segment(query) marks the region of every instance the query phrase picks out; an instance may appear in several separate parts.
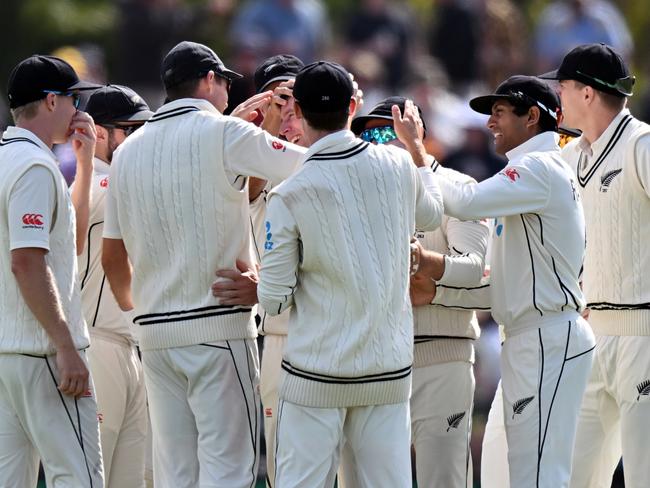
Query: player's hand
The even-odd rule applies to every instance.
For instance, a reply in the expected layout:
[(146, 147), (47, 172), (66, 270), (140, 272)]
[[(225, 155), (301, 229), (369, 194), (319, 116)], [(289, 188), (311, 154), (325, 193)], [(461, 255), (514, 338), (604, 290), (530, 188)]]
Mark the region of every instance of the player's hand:
[(400, 141), (408, 148), (417, 142), (422, 143), (424, 136), (424, 126), (417, 109), (412, 100), (406, 100), (405, 103), (404, 113), (402, 114), (398, 106), (393, 104), (392, 108), (393, 122), (395, 131)]
[(88, 390), (89, 384), (89, 372), (84, 362), (76, 349), (70, 347), (57, 350), (56, 357), (56, 363), (59, 376), (59, 382), (58, 389), (64, 394), (77, 398), (81, 396)]
[(417, 306), (427, 305), (431, 303), (435, 296), (436, 292), (436, 285), (434, 281), (420, 273), (417, 273), (410, 277), (410, 289), (409, 289), (412, 305)]
[(259, 110), (263, 113), (267, 110), (273, 96), (273, 91), (265, 91), (251, 97), (240, 104), (231, 112), (231, 116), (240, 118), (249, 122), (251, 122), (257, 118)]
[(94, 122), (90, 115), (81, 111), (77, 111), (73, 117), (69, 128), (71, 144), (77, 160), (77, 164), (85, 168), (92, 169), (92, 165), (95, 152), (96, 138), (96, 130)]
[(257, 295), (257, 286), (259, 281), (257, 272), (246, 263), (238, 259), (236, 263), (237, 270), (227, 269), (217, 270), (216, 274), (221, 280), (215, 281), (211, 287), (213, 296), (218, 297), (221, 305), (254, 305), (258, 302)]
[(412, 236), (410, 246), (410, 275), (412, 276), (416, 274), (419, 268), (422, 251), (423, 248), (420, 242), (414, 237)]
[(352, 98), (354, 98), (356, 103), (356, 107), (354, 113), (351, 113), (349, 117), (350, 121), (356, 114), (356, 113), (360, 112), (364, 104), (364, 100), (363, 96), (364, 94), (362, 89), (360, 89), (357, 81), (355, 81), (353, 73), (349, 73), (351, 79), (353, 83), (353, 94)]
[(261, 127), (272, 135), (274, 136), (278, 136), (280, 128), (283, 108), (286, 106), (293, 95), (293, 87), (295, 80), (291, 79), (281, 83), (274, 89), (272, 98), (264, 114), (264, 118)]

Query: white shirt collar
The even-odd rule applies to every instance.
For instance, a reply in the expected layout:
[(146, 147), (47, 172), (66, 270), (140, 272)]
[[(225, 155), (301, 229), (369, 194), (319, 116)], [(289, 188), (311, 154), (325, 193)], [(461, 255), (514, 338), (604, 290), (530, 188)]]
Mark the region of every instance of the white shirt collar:
[(93, 168), (96, 173), (103, 175), (108, 175), (110, 172), (110, 164), (101, 159), (97, 157), (93, 157)]
[(40, 148), (47, 152), (49, 156), (53, 159), (58, 163), (57, 157), (52, 151), (37, 135), (30, 131), (30, 130), (14, 126), (8, 126), (3, 134), (2, 139), (4, 140), (20, 138), (24, 138), (28, 139), (34, 143)]
[(361, 143), (361, 140), (356, 138), (356, 137), (352, 131), (345, 129), (331, 133), (320, 139), (311, 145), (304, 157), (305, 160), (317, 153), (332, 147), (337, 147), (343, 144), (350, 144), (356, 141)]
[(531, 152), (552, 151), (559, 151), (558, 141), (559, 143), (559, 134), (551, 131), (547, 131), (534, 136), (523, 143), (507, 152), (506, 156), (510, 162), (511, 161), (522, 157)]

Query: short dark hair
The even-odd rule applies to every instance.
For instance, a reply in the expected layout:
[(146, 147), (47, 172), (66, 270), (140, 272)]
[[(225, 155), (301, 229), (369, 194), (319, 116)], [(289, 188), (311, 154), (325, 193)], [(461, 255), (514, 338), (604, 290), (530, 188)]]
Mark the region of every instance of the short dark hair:
[(522, 116), (526, 115), (531, 107), (537, 107), (540, 112), (539, 122), (538, 120), (539, 133), (549, 131), (553, 131), (557, 132), (558, 127), (557, 120), (552, 117), (547, 113), (535, 105), (515, 104), (513, 110), (514, 114), (518, 116)]
[(166, 88), (167, 98), (172, 101), (184, 98), (193, 98), (195, 94), (197, 88), (202, 77), (196, 78), (191, 78), (171, 87)]
[(313, 112), (302, 110), (302, 114), (312, 128), (316, 130), (327, 131), (331, 132), (343, 129), (346, 127), (349, 115), (349, 110), (347, 109), (343, 111), (331, 112)]

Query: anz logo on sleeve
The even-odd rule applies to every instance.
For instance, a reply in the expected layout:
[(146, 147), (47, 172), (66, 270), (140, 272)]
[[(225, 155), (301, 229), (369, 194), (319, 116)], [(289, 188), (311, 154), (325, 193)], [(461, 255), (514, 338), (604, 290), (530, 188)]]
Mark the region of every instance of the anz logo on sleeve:
[(504, 226), (502, 222), (499, 221), (499, 218), (495, 218), (494, 221), (494, 227), (496, 236), (499, 237), (502, 235)]
[(265, 232), (266, 230), (265, 237), (265, 242), (264, 247), (266, 251), (268, 251), (272, 249), (274, 244), (272, 240), (271, 225), (270, 221), (267, 220), (265, 223)]

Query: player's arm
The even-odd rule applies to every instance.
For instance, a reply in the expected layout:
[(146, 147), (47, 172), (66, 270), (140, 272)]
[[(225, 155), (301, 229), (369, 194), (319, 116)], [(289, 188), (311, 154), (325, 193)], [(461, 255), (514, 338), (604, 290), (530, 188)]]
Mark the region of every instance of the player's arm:
[(546, 207), (550, 194), (550, 188), (548, 171), (545, 165), (528, 157), (527, 164), (509, 165), (496, 175), (479, 183), (461, 183), (442, 176), (438, 179), (444, 202), (446, 214), (462, 220), (473, 220), (493, 217), (514, 215), (539, 211)]
[(133, 309), (133, 305), (131, 291), (132, 271), (127, 252), (123, 239), (119, 221), (118, 206), (116, 197), (118, 189), (117, 167), (119, 163), (116, 157), (113, 162), (111, 169), (111, 179), (106, 193), (104, 211), (104, 224), (101, 261), (105, 274), (117, 303), (124, 312)]
[(636, 144), (635, 153), (635, 161), (636, 171), (639, 181), (647, 196), (650, 198), (650, 134), (639, 138)]
[(55, 223), (53, 219), (56, 207), (56, 189), (52, 174), (45, 167), (37, 166), (29, 169), (14, 185), (11, 191), (8, 204), (9, 235), (11, 254), (11, 269), (25, 303), (48, 335), (56, 350), (56, 361), (59, 374), (59, 390), (66, 395), (79, 396), (87, 390), (89, 374), (85, 365), (75, 348), (61, 304), (60, 297), (55, 280), (45, 258), (49, 250), (49, 238), (50, 230)]
[(277, 315), (293, 305), (293, 295), (297, 282), (297, 276), (300, 259), (300, 235), (293, 216), (282, 200), (277, 194), (271, 193), (268, 204), (267, 213), (265, 251), (262, 261), (262, 265), (257, 293), (259, 302), (268, 314)]
[(89, 224), (90, 204), (90, 191), (92, 180), (93, 162), (96, 140), (96, 133), (94, 123), (91, 117), (84, 112), (78, 111), (73, 118), (70, 127), (73, 132), (70, 138), (77, 162), (74, 184), (71, 193), (71, 199), (75, 208), (76, 226), (76, 251), (79, 256), (83, 251)]
[(447, 224), (447, 235), (449, 254), (443, 255), (442, 272), (439, 276), (431, 276), (439, 285), (456, 286), (475, 286), (480, 282), (483, 276), (489, 235), (489, 227), (485, 221), (460, 221), (454, 218), (450, 218)]
[(226, 123), (224, 130), (224, 166), (226, 170), (236, 175), (255, 177), (277, 183), (281, 182), (299, 169), (306, 149), (274, 137), (262, 129), (241, 120), (231, 118)]

